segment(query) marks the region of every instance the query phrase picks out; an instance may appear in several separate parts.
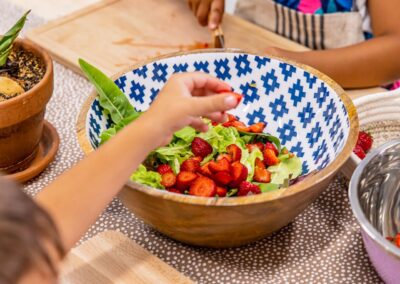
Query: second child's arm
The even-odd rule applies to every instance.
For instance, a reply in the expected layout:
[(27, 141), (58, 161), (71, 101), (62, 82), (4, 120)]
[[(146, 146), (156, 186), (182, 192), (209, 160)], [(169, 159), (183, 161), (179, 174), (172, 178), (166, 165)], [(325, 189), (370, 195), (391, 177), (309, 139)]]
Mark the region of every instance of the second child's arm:
[(67, 250), (74, 245), (112, 199), (119, 191), (137, 167), (153, 149), (164, 144), (168, 143), (174, 132), (187, 125), (191, 125), (199, 130), (206, 130), (206, 126), (199, 117), (205, 116), (217, 121), (222, 121), (225, 116), (223, 112), (236, 106), (236, 98), (229, 94), (213, 95), (231, 89), (224, 83), (208, 75), (197, 73), (188, 73), (174, 76), (169, 80), (148, 111), (135, 121), (126, 127), (96, 151), (89, 155), (72, 168), (63, 174), (37, 195), (37, 202), (50, 213), (59, 230), (63, 242)]
[(269, 50), (274, 55), (286, 57), (311, 66), (325, 73), (336, 81), (345, 88), (359, 88), (376, 86), (391, 82), (400, 78), (400, 9), (396, 0), (371, 0), (367, 2), (373, 28), (374, 38), (361, 43), (348, 47), (329, 50), (302, 52), (293, 52), (275, 48)]

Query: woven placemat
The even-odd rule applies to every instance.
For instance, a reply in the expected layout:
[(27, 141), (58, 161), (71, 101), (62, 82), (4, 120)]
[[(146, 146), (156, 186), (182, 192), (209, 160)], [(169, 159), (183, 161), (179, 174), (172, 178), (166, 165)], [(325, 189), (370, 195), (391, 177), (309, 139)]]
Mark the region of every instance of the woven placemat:
[(400, 121), (398, 120), (391, 120), (387, 121), (382, 121), (370, 123), (365, 125), (361, 126), (361, 129), (370, 133), (374, 139), (373, 148), (376, 148), (385, 143), (392, 140), (399, 139), (400, 139)]
[[(346, 185), (336, 178), (320, 197), (289, 225), (264, 240), (241, 248), (217, 250), (194, 248), (174, 241), (156, 232), (130, 213), (118, 200), (114, 200), (85, 235), (83, 241), (107, 229), (120, 231), (163, 260), (198, 283), (377, 283), (381, 281), (370, 264), (362, 243), (358, 225), (350, 210)], [(62, 66), (55, 64), (55, 91), (47, 109), (46, 117), (58, 130), (61, 140), (60, 148), (56, 159), (44, 173), (24, 186), (24, 190), (32, 196), (36, 194), (46, 185), (64, 171), (69, 168), (83, 157), (78, 145), (75, 133), (75, 123), (80, 108), (91, 88), (85, 80)], [(7, 11), (0, 19), (0, 30), (4, 31), (23, 13), (6, 0), (0, 0), (0, 11)], [(41, 19), (31, 14), (28, 23), (28, 28), (41, 23)]]

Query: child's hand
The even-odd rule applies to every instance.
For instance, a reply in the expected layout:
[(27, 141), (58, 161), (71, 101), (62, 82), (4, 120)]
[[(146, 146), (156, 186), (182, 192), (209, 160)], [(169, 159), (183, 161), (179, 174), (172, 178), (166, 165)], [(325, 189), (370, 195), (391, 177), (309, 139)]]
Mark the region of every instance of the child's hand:
[(202, 121), (201, 117), (206, 117), (217, 122), (222, 122), (226, 120), (224, 112), (237, 106), (238, 102), (237, 98), (231, 94), (220, 94), (225, 91), (230, 93), (231, 87), (218, 79), (207, 74), (199, 73), (183, 73), (174, 75), (170, 78), (153, 103), (150, 108), (146, 113), (147, 118), (154, 127), (154, 131), (158, 127), (158, 129), (163, 137), (159, 138), (169, 140), (173, 133), (188, 125), (200, 131), (207, 131), (207, 125)]
[(222, 22), (222, 18), (224, 13), (224, 0), (188, 0), (189, 6), (198, 20), (201, 25), (204, 26), (208, 25), (209, 29), (213, 30), (217, 28), (218, 25)]

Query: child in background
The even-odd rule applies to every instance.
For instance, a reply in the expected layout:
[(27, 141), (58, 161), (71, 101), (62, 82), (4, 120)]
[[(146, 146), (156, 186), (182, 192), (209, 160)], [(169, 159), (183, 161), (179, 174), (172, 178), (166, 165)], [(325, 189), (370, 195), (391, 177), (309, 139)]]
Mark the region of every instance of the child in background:
[[(273, 55), (284, 57), (309, 65), (325, 73), (331, 77), (345, 88), (356, 88), (369, 87), (392, 83), (400, 77), (400, 12), (398, 0), (238, 0), (236, 14), (265, 28), (309, 47), (314, 50), (303, 52), (295, 52), (277, 48), (268, 48), (266, 52)], [(188, 0), (190, 6), (201, 25), (214, 29), (221, 22), (224, 11), (224, 0)]]
[(200, 117), (204, 116), (218, 122), (225, 121), (225, 111), (234, 108), (238, 103), (236, 97), (229, 93), (230, 87), (221, 81), (208, 75), (199, 73), (184, 73), (171, 77), (147, 112), (122, 130), (114, 137), (71, 169), (63, 174), (38, 194), (35, 202), (8, 181), (0, 179), (0, 283), (56, 283), (57, 267), (67, 251), (75, 244), (127, 181), (129, 177), (150, 151), (169, 142), (174, 132), (186, 126), (190, 125), (200, 131), (207, 131), (207, 126)]

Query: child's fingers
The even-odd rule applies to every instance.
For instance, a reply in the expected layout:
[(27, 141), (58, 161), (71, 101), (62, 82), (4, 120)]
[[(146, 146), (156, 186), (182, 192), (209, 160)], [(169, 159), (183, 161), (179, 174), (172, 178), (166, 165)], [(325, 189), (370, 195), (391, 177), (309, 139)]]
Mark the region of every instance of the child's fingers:
[(199, 5), (196, 15), (199, 23), (201, 24), (199, 25), (206, 26), (208, 23), (208, 16), (210, 9), (210, 4), (208, 0), (205, 1), (203, 0)]
[(230, 95), (213, 95), (215, 96), (199, 97), (195, 97), (192, 99), (193, 103), (191, 107), (188, 111), (195, 116), (205, 116), (211, 113), (218, 112), (223, 112), (230, 109), (234, 108), (238, 104), (237, 100), (234, 96)]
[(217, 28), (217, 26), (221, 23), (223, 14), (224, 12), (224, 0), (213, 0), (211, 4), (211, 6), (209, 16), (209, 20), (208, 25), (209, 29), (213, 30)]
[(218, 123), (222, 123), (226, 121), (227, 119), (227, 115), (222, 112), (214, 112), (206, 115), (202, 115), (207, 118), (208, 118), (213, 121)]
[(211, 92), (218, 93), (224, 91), (231, 91), (232, 89), (228, 84), (208, 74), (199, 72), (194, 72), (190, 73), (183, 73), (175, 76), (176, 80), (180, 80), (185, 84), (189, 91), (194, 96), (199, 96), (208, 95), (208, 92), (197, 91), (202, 89), (207, 90)]
[(201, 132), (206, 132), (208, 129), (208, 125), (204, 123), (204, 122), (201, 118), (197, 117), (195, 118), (193, 118), (192, 123), (191, 121), (190, 126), (197, 130)]

